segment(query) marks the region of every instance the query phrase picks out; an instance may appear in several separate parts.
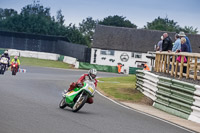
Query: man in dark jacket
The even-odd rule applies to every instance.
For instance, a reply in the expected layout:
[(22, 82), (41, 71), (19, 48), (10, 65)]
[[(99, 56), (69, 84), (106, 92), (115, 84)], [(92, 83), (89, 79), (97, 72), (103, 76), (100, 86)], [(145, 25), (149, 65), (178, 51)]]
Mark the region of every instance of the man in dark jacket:
[(162, 51), (165, 51), (172, 50), (172, 46), (173, 47), (171, 38), (168, 36), (168, 33), (164, 33), (163, 36), (164, 40), (163, 38), (162, 49)]

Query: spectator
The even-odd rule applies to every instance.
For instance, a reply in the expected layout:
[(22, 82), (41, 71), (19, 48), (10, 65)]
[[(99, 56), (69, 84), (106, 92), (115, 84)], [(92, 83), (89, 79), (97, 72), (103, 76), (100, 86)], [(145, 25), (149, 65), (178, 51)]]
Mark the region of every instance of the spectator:
[(189, 52), (189, 49), (186, 43), (187, 41), (185, 38), (181, 38), (181, 50), (177, 50), (177, 52)]
[(164, 33), (163, 36), (162, 49), (162, 51), (165, 51), (172, 50), (172, 41), (170, 37), (169, 38), (168, 33)]
[(146, 63), (141, 65), (143, 66), (144, 70), (149, 71), (150, 71), (150, 69)]
[(122, 67), (125, 66), (120, 63), (119, 62), (117, 68), (118, 66), (118, 73), (120, 74), (124, 73), (122, 71)]
[[(188, 47), (186, 43), (186, 39), (185, 38), (181, 38), (181, 50), (177, 50), (176, 52), (188, 52), (189, 48), (188, 50)], [(186, 73), (186, 66), (183, 67), (183, 72)], [(188, 58), (184, 57), (184, 63), (187, 63), (187, 59)], [(181, 59), (179, 59), (179, 62), (181, 62)], [(178, 59), (180, 57), (179, 55)]]
[(156, 50), (158, 51), (162, 51), (162, 48), (163, 36), (161, 36), (161, 40), (158, 42)]
[(175, 36), (175, 40), (176, 40), (173, 46), (172, 51), (172, 52), (176, 52), (176, 50), (181, 50), (181, 39), (180, 39), (178, 34), (176, 32)]
[(192, 50), (189, 38), (186, 36), (184, 32), (180, 32), (178, 35), (181, 37), (179, 38), (185, 38), (186, 40), (186, 44), (188, 48), (188, 52), (192, 52)]

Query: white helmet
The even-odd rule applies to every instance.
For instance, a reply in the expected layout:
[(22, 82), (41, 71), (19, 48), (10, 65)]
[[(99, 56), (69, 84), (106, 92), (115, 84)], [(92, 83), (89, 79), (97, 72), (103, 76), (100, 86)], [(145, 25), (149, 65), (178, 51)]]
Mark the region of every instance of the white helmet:
[(4, 51), (4, 55), (8, 55), (8, 51), (6, 51), (8, 50)]
[(90, 79), (95, 79), (97, 74), (97, 70), (92, 68), (92, 69), (89, 70), (88, 73)]

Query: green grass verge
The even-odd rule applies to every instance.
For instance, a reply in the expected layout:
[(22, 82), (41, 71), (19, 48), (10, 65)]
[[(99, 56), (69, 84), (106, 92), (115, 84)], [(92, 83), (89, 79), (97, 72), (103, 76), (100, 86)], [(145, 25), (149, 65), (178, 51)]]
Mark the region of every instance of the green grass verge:
[[(67, 69), (71, 69), (73, 68), (72, 65), (59, 61), (55, 61), (42, 59), (32, 58), (23, 57), (19, 57), (21, 65), (24, 66), (35, 66), (46, 67), (61, 68)], [(13, 58), (12, 56), (11, 59)]]
[(138, 102), (142, 101), (142, 100), (144, 97), (144, 95), (135, 89), (136, 87), (136, 76), (134, 75), (130, 75), (128, 76), (123, 77), (105, 78), (99, 78), (98, 81), (99, 79), (98, 87), (102, 93), (103, 92), (106, 95), (117, 100), (123, 101)]

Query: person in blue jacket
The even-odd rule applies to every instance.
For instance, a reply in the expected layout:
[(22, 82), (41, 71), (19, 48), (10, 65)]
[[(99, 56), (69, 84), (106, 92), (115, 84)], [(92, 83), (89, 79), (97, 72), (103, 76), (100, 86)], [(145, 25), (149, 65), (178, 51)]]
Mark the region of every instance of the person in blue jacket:
[(186, 40), (186, 44), (188, 48), (188, 52), (192, 53), (190, 52), (192, 52), (191, 44), (189, 39), (185, 34), (184, 32), (180, 32), (178, 35), (181, 37), (179, 38), (183, 38), (183, 36)]

